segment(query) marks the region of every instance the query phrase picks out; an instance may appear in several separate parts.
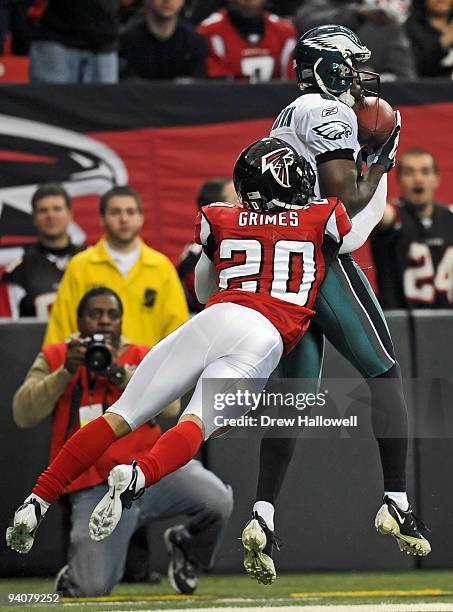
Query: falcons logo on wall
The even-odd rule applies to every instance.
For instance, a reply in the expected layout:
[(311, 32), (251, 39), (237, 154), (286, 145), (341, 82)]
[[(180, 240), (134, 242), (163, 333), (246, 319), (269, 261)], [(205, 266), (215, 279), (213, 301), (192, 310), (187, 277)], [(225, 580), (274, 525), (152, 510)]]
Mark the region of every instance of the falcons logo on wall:
[(292, 150), (286, 147), (283, 147), (265, 155), (262, 158), (262, 174), (269, 170), (276, 181), (284, 188), (290, 188), (289, 169), (294, 162), (294, 156)]
[[(49, 181), (54, 181), (62, 184), (71, 197), (78, 197), (102, 194), (115, 185), (127, 184), (128, 176), (126, 167), (115, 151), (98, 141), (86, 135), (46, 123), (0, 114), (0, 153), (2, 173), (0, 175), (0, 234), (5, 243), (0, 245), (0, 266), (19, 258), (23, 252), (22, 237), (27, 236), (35, 236), (36, 232), (32, 220), (31, 199), (39, 184)], [(85, 241), (85, 233), (80, 226), (73, 223), (68, 230), (75, 245)]]

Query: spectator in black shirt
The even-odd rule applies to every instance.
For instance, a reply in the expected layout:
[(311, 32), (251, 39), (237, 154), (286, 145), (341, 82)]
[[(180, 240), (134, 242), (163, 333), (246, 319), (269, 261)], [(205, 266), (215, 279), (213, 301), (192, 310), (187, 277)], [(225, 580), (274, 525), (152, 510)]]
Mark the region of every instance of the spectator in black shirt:
[(36, 21), (30, 53), (30, 78), (32, 82), (65, 83), (113, 83), (118, 81), (118, 52), (120, 0), (47, 0), (43, 13), (35, 7), (35, 17)]
[(26, 250), (24, 256), (7, 267), (1, 281), (7, 285), (11, 310), (13, 318), (22, 317), (36, 317), (42, 320), (47, 320), (49, 311), (55, 299), (58, 286), (69, 261), (74, 255), (84, 248), (71, 243), (68, 232), (68, 227), (72, 220), (70, 197), (61, 185), (56, 183), (48, 183), (39, 187), (32, 199), (33, 220), (37, 230), (38, 242)]
[(446, 77), (453, 76), (453, 0), (414, 0), (409, 18), (406, 24), (406, 28), (412, 44), (416, 62), (416, 68), (420, 77)]
[(401, 196), (398, 201), (387, 205), (382, 221), (372, 235), (371, 242), (376, 268), (380, 302), (384, 308), (453, 308), (453, 208), (438, 203), (435, 199), (435, 193), (439, 185), (440, 177), (436, 160), (432, 154), (422, 149), (411, 149), (401, 156), (397, 165), (397, 174)]
[(185, 0), (144, 0), (144, 15), (132, 19), (123, 32), (120, 43), (121, 73), (123, 77), (136, 77), (153, 80), (165, 80), (188, 77), (201, 78), (206, 75), (206, 61), (208, 49), (207, 40), (189, 24), (178, 19)]

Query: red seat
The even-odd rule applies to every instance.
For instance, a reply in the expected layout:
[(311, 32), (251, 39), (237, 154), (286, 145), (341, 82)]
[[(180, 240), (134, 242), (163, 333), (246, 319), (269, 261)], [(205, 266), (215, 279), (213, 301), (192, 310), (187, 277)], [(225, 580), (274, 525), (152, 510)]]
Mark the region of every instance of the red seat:
[(29, 56), (0, 56), (0, 82), (25, 83), (29, 82)]

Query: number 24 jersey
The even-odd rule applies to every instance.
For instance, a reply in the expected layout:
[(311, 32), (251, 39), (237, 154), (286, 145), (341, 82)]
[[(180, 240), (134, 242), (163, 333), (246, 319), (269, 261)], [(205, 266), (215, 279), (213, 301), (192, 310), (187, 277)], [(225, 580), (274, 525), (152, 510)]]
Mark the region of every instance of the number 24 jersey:
[(217, 303), (233, 302), (256, 310), (270, 320), (280, 333), (287, 353), (295, 346), (309, 325), (318, 289), (324, 278), (329, 265), (338, 252), (342, 239), (351, 229), (351, 222), (343, 205), (336, 197), (313, 202), (302, 209), (265, 213), (257, 213), (230, 203), (215, 203), (204, 207), (197, 216), (195, 238), (216, 267), (219, 292), (213, 295), (207, 303), (207, 307)]

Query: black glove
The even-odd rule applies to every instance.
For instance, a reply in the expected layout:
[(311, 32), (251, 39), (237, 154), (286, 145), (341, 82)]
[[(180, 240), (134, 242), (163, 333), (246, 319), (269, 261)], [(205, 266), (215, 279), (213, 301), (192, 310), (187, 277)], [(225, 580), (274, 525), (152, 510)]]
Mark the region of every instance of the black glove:
[(383, 165), (387, 174), (394, 166), (396, 159), (396, 153), (398, 146), (401, 127), (401, 117), (399, 111), (395, 111), (395, 115), (396, 125), (388, 139), (378, 150), (368, 157), (368, 166), (375, 163)]

